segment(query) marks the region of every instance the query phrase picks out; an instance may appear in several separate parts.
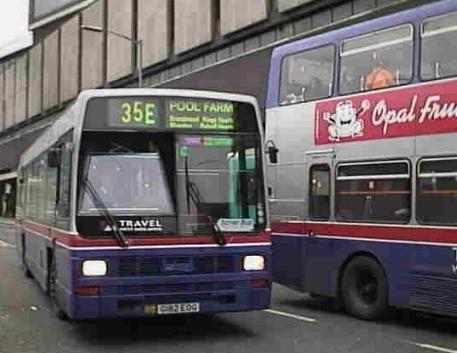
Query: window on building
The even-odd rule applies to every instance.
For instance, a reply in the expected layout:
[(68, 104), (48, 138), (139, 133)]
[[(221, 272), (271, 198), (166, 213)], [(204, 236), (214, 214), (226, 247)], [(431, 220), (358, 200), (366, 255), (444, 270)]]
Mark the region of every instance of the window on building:
[(453, 76), (457, 74), (457, 12), (453, 12), (445, 15), (427, 19), (423, 22), (421, 35), (422, 39), (421, 56), (421, 78), (424, 80), (430, 80), (443, 78)]
[(395, 86), (407, 83), (412, 80), (413, 68), (413, 27), (408, 24), (363, 35), (343, 41), (341, 47), (340, 94), (347, 94), (351, 93)]
[(281, 70), (280, 104), (284, 105), (309, 101), (317, 99), (329, 97), (332, 92), (334, 71), (335, 53), (335, 45), (328, 45), (320, 48), (313, 49), (287, 56), (283, 60)]
[(337, 219), (345, 221), (374, 222), (408, 223), (410, 217), (411, 204), (410, 179), (410, 172), (409, 163), (405, 161), (385, 161), (377, 162), (352, 164), (340, 164), (337, 168), (336, 185), (335, 211)]
[(457, 224), (457, 158), (443, 158), (441, 159), (425, 159), (419, 162), (418, 169), (417, 202), (417, 219), (422, 223), (429, 224), (453, 225)]
[(330, 216), (330, 169), (328, 165), (316, 165), (311, 167), (310, 174), (310, 184), (309, 188), (310, 192), (309, 203), (309, 213), (311, 219), (320, 220), (328, 220)]

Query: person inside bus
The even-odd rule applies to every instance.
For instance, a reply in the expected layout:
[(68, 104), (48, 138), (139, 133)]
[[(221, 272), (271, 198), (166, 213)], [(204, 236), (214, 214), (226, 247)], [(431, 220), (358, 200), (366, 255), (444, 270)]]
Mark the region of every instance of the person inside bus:
[(318, 77), (315, 76), (311, 78), (311, 79), (305, 90), (305, 100), (312, 100), (327, 97), (329, 93), (329, 88), (325, 86), (322, 82)]
[(373, 63), (371, 72), (366, 75), (365, 80), (365, 86), (366, 90), (370, 90), (383, 88), (388, 87), (395, 85), (395, 76), (393, 72), (388, 68), (384, 66), (379, 52), (375, 51), (371, 53), (371, 59)]

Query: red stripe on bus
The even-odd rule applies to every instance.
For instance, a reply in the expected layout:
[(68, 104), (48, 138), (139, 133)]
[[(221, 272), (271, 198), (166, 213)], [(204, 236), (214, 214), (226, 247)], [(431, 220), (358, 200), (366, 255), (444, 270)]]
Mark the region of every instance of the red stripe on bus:
[[(92, 247), (119, 246), (119, 243), (113, 239), (93, 239), (85, 238), (81, 235), (58, 230), (48, 226), (24, 221), (24, 228), (33, 231), (51, 240), (55, 240), (69, 247)], [(129, 244), (131, 246), (177, 245), (197, 245), (214, 244), (214, 239), (210, 236), (187, 237), (179, 236), (171, 236), (163, 237), (153, 236), (155, 237), (128, 238)], [(252, 235), (240, 235), (226, 234), (225, 237), (227, 244), (258, 243), (270, 242), (271, 238), (269, 232), (262, 232)]]
[(333, 223), (318, 223), (312, 222), (294, 223), (280, 222), (273, 225), (273, 233), (280, 233), (301, 234), (306, 235), (310, 233), (317, 235), (340, 237), (363, 238), (377, 240), (390, 240), (419, 242), (442, 243), (457, 244), (457, 229), (447, 228), (401, 226), (365, 225), (347, 224), (341, 223), (337, 224)]

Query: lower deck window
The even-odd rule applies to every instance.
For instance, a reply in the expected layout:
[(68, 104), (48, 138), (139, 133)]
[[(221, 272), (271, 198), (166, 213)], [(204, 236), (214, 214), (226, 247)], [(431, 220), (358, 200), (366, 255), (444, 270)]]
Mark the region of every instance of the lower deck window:
[(411, 202), (410, 193), (410, 175), (409, 164), (406, 162), (377, 162), (372, 163), (350, 164), (342, 164), (337, 167), (335, 208), (336, 218), (343, 221), (370, 222), (382, 222), (407, 223), (410, 218)]
[(316, 165), (311, 167), (310, 174), (310, 196), (309, 201), (310, 211), (309, 211), (311, 219), (322, 220), (328, 220), (330, 215), (330, 170), (328, 165)]
[(457, 225), (457, 158), (443, 158), (441, 159), (426, 159), (419, 162), (418, 171), (417, 198), (417, 218), (420, 223), (426, 224)]

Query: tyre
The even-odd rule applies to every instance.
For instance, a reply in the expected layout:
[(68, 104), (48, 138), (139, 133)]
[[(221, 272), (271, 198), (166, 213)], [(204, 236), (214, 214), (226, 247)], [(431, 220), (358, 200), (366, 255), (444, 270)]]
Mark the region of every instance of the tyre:
[(343, 272), (341, 287), (342, 298), (346, 309), (350, 314), (358, 318), (366, 320), (374, 320), (379, 318), (386, 311), (388, 304), (388, 283), (383, 268), (377, 261), (370, 257), (364, 256), (353, 258)]

